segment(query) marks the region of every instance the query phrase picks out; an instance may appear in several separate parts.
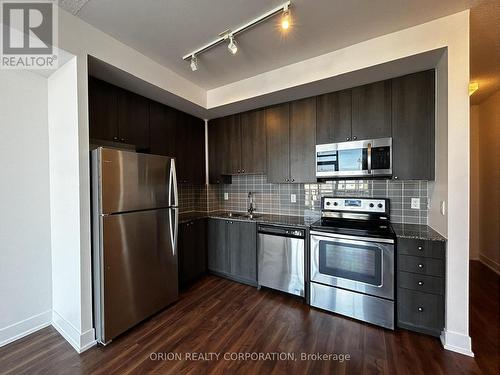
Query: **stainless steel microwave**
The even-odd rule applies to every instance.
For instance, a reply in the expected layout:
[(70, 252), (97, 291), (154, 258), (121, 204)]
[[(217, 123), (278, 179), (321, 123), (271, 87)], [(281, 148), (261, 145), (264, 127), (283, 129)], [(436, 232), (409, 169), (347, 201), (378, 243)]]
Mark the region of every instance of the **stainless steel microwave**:
[(316, 145), (316, 176), (321, 179), (332, 178), (344, 178), (365, 177), (370, 176), (377, 177), (392, 176), (392, 138), (380, 138), (378, 139), (364, 140), (336, 143)]

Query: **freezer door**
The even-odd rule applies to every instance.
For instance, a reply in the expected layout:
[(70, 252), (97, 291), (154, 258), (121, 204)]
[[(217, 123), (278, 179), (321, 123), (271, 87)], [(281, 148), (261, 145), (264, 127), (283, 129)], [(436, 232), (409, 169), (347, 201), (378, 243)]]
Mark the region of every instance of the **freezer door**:
[(177, 235), (177, 209), (160, 209), (105, 216), (101, 216), (102, 228), (101, 267), (101, 291), (100, 295), (101, 303), (101, 325), (98, 330), (101, 335), (98, 341), (105, 343), (176, 300), (178, 296), (178, 274), (176, 241)]
[(172, 174), (173, 159), (164, 156), (144, 154), (114, 149), (99, 148), (100, 169), (99, 175), (101, 190), (101, 198), (100, 213), (105, 214), (168, 207), (172, 201), (170, 189), (176, 189), (176, 185), (172, 183), (175, 173)]

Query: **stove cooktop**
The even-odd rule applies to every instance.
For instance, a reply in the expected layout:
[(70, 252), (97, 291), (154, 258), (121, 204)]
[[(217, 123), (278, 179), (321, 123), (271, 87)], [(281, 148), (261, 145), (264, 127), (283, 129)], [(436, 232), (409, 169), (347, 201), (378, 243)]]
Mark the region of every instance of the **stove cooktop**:
[(395, 239), (395, 233), (392, 228), (390, 222), (386, 222), (366, 220), (335, 219), (328, 218), (323, 218), (311, 225), (311, 229), (324, 232), (361, 237), (386, 238), (391, 239)]

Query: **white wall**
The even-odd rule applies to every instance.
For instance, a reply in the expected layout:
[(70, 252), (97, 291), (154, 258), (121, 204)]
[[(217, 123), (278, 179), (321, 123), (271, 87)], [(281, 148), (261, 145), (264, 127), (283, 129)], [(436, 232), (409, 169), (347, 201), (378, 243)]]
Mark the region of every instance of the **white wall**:
[[(80, 186), (78, 142), (79, 132), (78, 122), (77, 69), (76, 56), (48, 77), (48, 117), (49, 143), (51, 218), (52, 272), (53, 307), (53, 325), (70, 343), (77, 351), (81, 351), (95, 343), (91, 317), (86, 311), (87, 305), (91, 303), (91, 299), (83, 285), (81, 268), (82, 256), (86, 256), (86, 251), (82, 252), (80, 245), (80, 213), (79, 190)], [(89, 275), (82, 276), (85, 284)]]
[(471, 150), (470, 161), (470, 246), (469, 255), (471, 260), (479, 260), (480, 237), (479, 228), (480, 212), (479, 205), (480, 193), (479, 189), (480, 185), (479, 160), (479, 105), (471, 105), (470, 110), (470, 146)]
[(479, 104), (476, 108), (477, 112), (477, 144), (473, 154), (478, 158), (477, 163), (478, 187), (476, 207), (478, 211), (477, 218), (476, 237), (478, 241), (478, 252), (479, 260), (496, 272), (500, 274), (500, 209), (500, 155), (500, 91), (497, 91)]
[(0, 346), (49, 324), (51, 320), (51, 262), (50, 239), (49, 183), (49, 168), (47, 110), (47, 81), (45, 77), (26, 71), (0, 70), (0, 246)]

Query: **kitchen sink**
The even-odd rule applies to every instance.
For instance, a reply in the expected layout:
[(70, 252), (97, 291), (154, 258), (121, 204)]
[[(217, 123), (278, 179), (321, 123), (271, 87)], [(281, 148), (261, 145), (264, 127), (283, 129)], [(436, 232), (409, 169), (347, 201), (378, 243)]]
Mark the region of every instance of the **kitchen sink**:
[(261, 217), (262, 217), (262, 215), (256, 214), (246, 214), (243, 216), (249, 219), (257, 219)]

